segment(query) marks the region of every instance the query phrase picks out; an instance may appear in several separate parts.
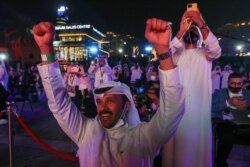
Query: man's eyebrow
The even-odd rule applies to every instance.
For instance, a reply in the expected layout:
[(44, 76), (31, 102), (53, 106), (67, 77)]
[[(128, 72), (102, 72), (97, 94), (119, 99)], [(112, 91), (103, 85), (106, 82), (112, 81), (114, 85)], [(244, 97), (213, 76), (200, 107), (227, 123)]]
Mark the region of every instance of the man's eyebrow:
[(116, 97), (112, 96), (109, 96), (105, 97), (109, 100), (112, 99), (116, 99)]
[(242, 83), (244, 82), (229, 82), (232, 83), (236, 83), (234, 84)]
[(110, 87), (98, 88), (94, 90), (95, 95), (96, 94), (100, 94), (104, 93), (114, 87), (111, 87), (113, 86)]

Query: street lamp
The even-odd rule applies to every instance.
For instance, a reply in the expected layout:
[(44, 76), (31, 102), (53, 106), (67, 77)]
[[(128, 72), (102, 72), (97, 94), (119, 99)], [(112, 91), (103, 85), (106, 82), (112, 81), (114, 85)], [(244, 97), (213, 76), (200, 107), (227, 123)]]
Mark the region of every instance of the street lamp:
[(237, 45), (236, 48), (237, 52), (238, 50), (238, 55), (241, 56), (243, 56), (243, 45)]
[(89, 48), (88, 46), (88, 50), (89, 54), (88, 52), (88, 58), (96, 57), (98, 53), (98, 51), (99, 51), (97, 46), (90, 46)]
[(95, 46), (91, 46), (89, 49), (90, 53), (92, 54), (96, 54), (98, 52), (98, 48)]
[(121, 49), (120, 47), (118, 50), (119, 53), (122, 53), (123, 51), (122, 47)]
[(6, 60), (7, 58), (7, 54), (3, 53), (0, 53), (0, 60)]
[(242, 45), (237, 45), (236, 48), (236, 50), (240, 51), (243, 47)]
[(151, 53), (152, 49), (153, 50), (152, 46), (146, 46), (145, 49), (146, 52)]

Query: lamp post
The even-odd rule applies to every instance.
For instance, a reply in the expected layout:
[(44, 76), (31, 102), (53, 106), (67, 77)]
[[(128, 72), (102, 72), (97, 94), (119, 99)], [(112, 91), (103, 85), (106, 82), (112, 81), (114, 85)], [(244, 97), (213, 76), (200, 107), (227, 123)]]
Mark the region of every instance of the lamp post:
[(243, 56), (243, 45), (237, 45), (236, 47), (237, 53), (239, 56)]

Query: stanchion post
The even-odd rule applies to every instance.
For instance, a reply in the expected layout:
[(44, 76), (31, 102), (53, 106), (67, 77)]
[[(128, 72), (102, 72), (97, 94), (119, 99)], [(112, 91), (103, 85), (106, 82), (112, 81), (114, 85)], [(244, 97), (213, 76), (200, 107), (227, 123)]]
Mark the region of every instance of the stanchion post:
[(7, 102), (8, 120), (8, 129), (9, 135), (8, 133), (9, 145), (9, 165), (10, 167), (14, 167), (14, 145), (13, 134), (12, 119), (12, 114), (14, 102)]

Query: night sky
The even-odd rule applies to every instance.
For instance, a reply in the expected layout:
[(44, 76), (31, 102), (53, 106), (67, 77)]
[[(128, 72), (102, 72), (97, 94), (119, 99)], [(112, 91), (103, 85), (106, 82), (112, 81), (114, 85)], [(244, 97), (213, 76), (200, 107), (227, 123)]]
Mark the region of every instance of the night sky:
[[(146, 19), (152, 17), (156, 17), (169, 20), (173, 23), (173, 27), (174, 33), (178, 28), (182, 14), (186, 8), (186, 4), (194, 1), (182, 0), (105, 0), (31, 0), (1, 0), (0, 4), (2, 8), (7, 8), (9, 10), (15, 11), (31, 18), (35, 23), (37, 22), (46, 20), (55, 21), (56, 15), (56, 10), (60, 3), (63, 3), (67, 5), (69, 9), (69, 17), (72, 22), (76, 22), (84, 24), (92, 24), (99, 30), (103, 32), (110, 31), (114, 31), (123, 34), (130, 34), (143, 39)], [(250, 0), (197, 0), (199, 8), (203, 15), (203, 17), (211, 29), (214, 29), (226, 23), (235, 21), (246, 20), (250, 20)], [(3, 16), (3, 10), (0, 11), (1, 17), (7, 18), (8, 14)]]

